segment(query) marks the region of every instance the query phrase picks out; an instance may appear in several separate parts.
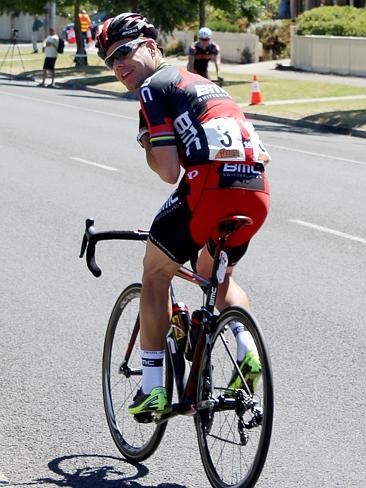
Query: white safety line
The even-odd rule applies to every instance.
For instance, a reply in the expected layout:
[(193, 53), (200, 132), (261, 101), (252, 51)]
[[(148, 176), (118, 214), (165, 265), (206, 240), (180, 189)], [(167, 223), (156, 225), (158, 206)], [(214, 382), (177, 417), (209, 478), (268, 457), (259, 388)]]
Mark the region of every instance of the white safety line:
[(27, 96), (16, 94), (11, 93), (0, 90), (0, 94), (7, 95), (22, 99), (31, 100), (42, 103), (60, 106), (71, 109), (78, 110), (82, 110), (88, 112), (110, 116), (135, 121), (139, 119), (136, 117), (128, 116), (111, 112), (102, 111), (98, 110), (90, 109), (83, 107), (64, 103), (47, 100), (35, 97)]
[(265, 146), (271, 147), (282, 150), (294, 152), (323, 158), (340, 161), (345, 162), (349, 162), (362, 165), (366, 165), (366, 161), (353, 160), (351, 159), (343, 158), (326, 154), (319, 153), (292, 148), (287, 147), (279, 145), (268, 143), (266, 143)]
[(94, 162), (77, 157), (70, 157), (70, 159), (86, 164), (100, 168), (101, 168), (108, 171), (119, 171), (119, 169), (114, 167), (109, 166)]
[(323, 232), (334, 235), (351, 240), (365, 244), (366, 244), (366, 239), (348, 234), (343, 232), (332, 229), (308, 222), (300, 220), (294, 219), (289, 219), (289, 222), (303, 226), (307, 227)]

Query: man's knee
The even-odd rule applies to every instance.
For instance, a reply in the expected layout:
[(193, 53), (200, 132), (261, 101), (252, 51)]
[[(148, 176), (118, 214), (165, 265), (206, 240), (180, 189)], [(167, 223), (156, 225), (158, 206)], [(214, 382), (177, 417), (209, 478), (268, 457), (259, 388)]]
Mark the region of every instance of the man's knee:
[(143, 280), (151, 280), (155, 282), (165, 283), (169, 284), (174, 275), (176, 271), (180, 266), (168, 257), (159, 249), (156, 246), (149, 242), (147, 247), (145, 256), (143, 262)]

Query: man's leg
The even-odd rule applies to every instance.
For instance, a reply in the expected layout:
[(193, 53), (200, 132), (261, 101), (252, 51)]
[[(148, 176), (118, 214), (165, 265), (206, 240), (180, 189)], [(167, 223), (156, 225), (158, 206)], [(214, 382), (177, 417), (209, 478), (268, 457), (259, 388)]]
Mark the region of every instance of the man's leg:
[(38, 32), (32, 32), (32, 43), (33, 51), (34, 53), (38, 53), (38, 48), (37, 44), (38, 38)]
[[(249, 309), (249, 303), (247, 295), (243, 289), (236, 283), (232, 275), (234, 268), (232, 267), (228, 267), (224, 282), (218, 286), (218, 290), (216, 304), (217, 309), (220, 311), (229, 306), (241, 306), (246, 309)], [(208, 251), (207, 246), (205, 246), (200, 255), (197, 262), (197, 272), (201, 275), (208, 279), (212, 270), (213, 259)]]
[(172, 278), (180, 265), (172, 260), (150, 241), (148, 241), (144, 261), (144, 269), (142, 283), (142, 291), (140, 303), (140, 332), (142, 367), (143, 371), (142, 388), (137, 394), (129, 408), (129, 413), (136, 414), (152, 410), (163, 410), (166, 406), (166, 393), (163, 387), (163, 365), (165, 342), (165, 338), (169, 329), (171, 314), (171, 307), (169, 289)]
[[(251, 335), (244, 325), (236, 321), (230, 321), (229, 325), (236, 339), (237, 347), (237, 361), (247, 383), (253, 392), (260, 378), (261, 368), (258, 352), (253, 339)], [(220, 312), (229, 306), (240, 306), (249, 311), (249, 300), (244, 290), (237, 284), (233, 278), (233, 267), (228, 267), (224, 281), (218, 288), (216, 307)], [(205, 246), (200, 255), (197, 262), (197, 272), (208, 279), (212, 270), (213, 259)], [(229, 388), (235, 389), (244, 387), (241, 379), (235, 369), (233, 375), (229, 382)]]
[(142, 292), (140, 306), (141, 332), (141, 345), (142, 349), (151, 350), (161, 350), (164, 348), (165, 338), (169, 328), (171, 313), (171, 307), (169, 293), (169, 289), (171, 281), (176, 271), (180, 268), (179, 264), (172, 260), (156, 246), (150, 241), (148, 241), (144, 260), (144, 269), (142, 283)]
[(47, 69), (43, 69), (42, 74), (42, 81), (41, 85), (43, 86), (45, 85), (45, 81), (47, 76)]

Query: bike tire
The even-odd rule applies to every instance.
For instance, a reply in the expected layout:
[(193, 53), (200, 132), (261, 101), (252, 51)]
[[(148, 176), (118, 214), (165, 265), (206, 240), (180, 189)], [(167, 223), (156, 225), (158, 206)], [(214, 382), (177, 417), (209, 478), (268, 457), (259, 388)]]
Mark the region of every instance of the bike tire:
[[(139, 308), (141, 292), (141, 284), (137, 283), (129, 286), (122, 292), (115, 304), (110, 317), (105, 337), (103, 356), (102, 376), (104, 407), (109, 429), (116, 446), (126, 459), (132, 462), (139, 462), (151, 456), (157, 448), (161, 441), (167, 426), (167, 422), (157, 425), (153, 422), (145, 423), (138, 422), (133, 415), (129, 414), (127, 408), (132, 402), (135, 394), (141, 385), (142, 374), (140, 350), (139, 332), (134, 338), (132, 333), (139, 318)], [(165, 378), (168, 401), (171, 402), (173, 386), (173, 377), (170, 362), (165, 360)], [(121, 366), (125, 357), (130, 342), (128, 366), (134, 369), (135, 374), (128, 377), (121, 372)]]
[[(243, 323), (252, 336), (258, 350), (262, 368), (261, 380), (255, 390), (254, 395), (248, 390), (248, 395), (257, 401), (263, 412), (262, 424), (244, 432), (246, 445), (243, 445), (238, 426), (239, 418), (235, 410), (221, 410), (215, 411), (203, 410), (195, 415), (195, 422), (200, 453), (206, 474), (212, 486), (216, 488), (228, 487), (237, 488), (250, 488), (254, 487), (262, 471), (267, 455), (270, 443), (273, 419), (273, 390), (272, 373), (269, 355), (260, 328), (252, 315), (240, 307), (229, 307), (218, 316), (216, 324), (217, 328), (212, 337), (210, 354), (207, 348), (204, 350), (198, 378), (197, 401), (207, 400), (211, 397), (217, 398), (221, 395), (234, 395), (227, 389), (233, 369), (233, 359), (236, 360), (236, 341), (227, 323), (233, 320)], [(247, 423), (251, 413), (245, 412)], [(227, 351), (226, 345), (232, 353), (232, 358)]]

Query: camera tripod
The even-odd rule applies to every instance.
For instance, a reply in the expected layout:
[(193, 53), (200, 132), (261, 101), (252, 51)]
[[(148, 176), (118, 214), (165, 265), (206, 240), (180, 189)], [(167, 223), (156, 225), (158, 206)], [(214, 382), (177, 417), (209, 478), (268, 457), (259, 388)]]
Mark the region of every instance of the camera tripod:
[(17, 43), (17, 36), (18, 30), (14, 29), (12, 33), (12, 37), (11, 37), (9, 46), (7, 50), (4, 58), (0, 66), (0, 73), (2, 70), (2, 68), (10, 53), (10, 67), (9, 76), (11, 80), (13, 78), (12, 73), (12, 71), (14, 55), (15, 48), (17, 48), (17, 52), (19, 56), (23, 70), (24, 71), (25, 71), (25, 67), (23, 61), (19, 47)]

